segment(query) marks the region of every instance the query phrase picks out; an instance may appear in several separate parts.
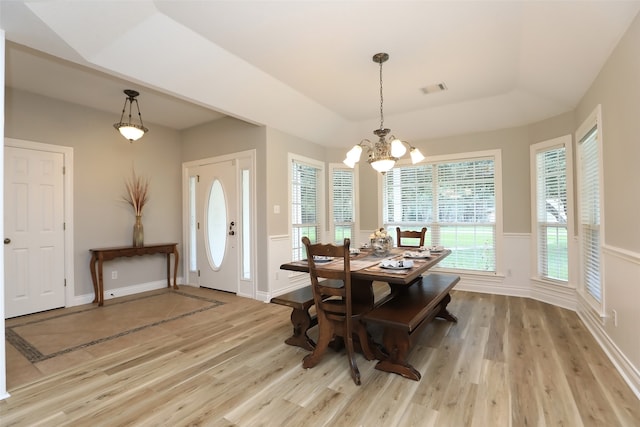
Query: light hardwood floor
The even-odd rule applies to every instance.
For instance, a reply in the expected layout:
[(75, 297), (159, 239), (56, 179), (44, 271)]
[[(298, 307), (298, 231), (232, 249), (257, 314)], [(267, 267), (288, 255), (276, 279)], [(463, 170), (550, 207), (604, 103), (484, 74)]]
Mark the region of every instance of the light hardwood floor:
[(363, 384), (359, 387), (352, 382), (344, 354), (329, 352), (318, 366), (307, 371), (300, 366), (306, 351), (283, 343), (291, 332), (289, 309), (219, 292), (182, 286), (180, 290), (224, 301), (225, 305), (139, 331), (114, 343), (100, 343), (100, 349), (85, 349), (83, 356), (66, 355), (66, 364), (48, 365), (48, 371), (18, 386), (8, 371), (10, 398), (0, 403), (0, 425), (90, 426), (142, 425), (147, 426), (205, 425), (210, 426), (518, 426), (640, 426), (640, 403), (573, 312), (528, 299), (454, 291), (450, 311), (458, 316), (458, 324), (437, 320), (423, 331), (408, 360), (423, 374), (420, 383), (373, 369), (376, 362), (357, 357)]

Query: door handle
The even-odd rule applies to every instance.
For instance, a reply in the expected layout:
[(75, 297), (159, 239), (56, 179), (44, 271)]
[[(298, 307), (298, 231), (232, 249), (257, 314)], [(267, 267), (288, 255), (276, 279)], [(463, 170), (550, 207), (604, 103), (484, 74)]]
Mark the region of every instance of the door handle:
[(10, 238), (6, 238), (5, 237), (4, 242), (5, 245), (11, 243), (11, 239)]

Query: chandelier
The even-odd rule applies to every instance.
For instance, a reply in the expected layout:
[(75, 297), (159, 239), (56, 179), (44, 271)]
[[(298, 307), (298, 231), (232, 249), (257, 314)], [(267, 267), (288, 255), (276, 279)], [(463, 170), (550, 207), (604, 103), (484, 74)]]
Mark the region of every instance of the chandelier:
[[(135, 141), (142, 137), (149, 130), (143, 125), (138, 102), (136, 98), (139, 94), (137, 91), (129, 89), (125, 89), (124, 92), (127, 96), (123, 108), (120, 120), (119, 122), (113, 125), (120, 133), (123, 136), (131, 142)], [(139, 124), (133, 123), (131, 113), (132, 105), (135, 101), (137, 111), (138, 111)], [(127, 102), (128, 104), (128, 121), (123, 123), (124, 116), (127, 109)]]
[(378, 142), (372, 142), (368, 139), (364, 139), (357, 144), (347, 153), (344, 164), (352, 169), (359, 160), (364, 146), (368, 151), (368, 163), (377, 171), (383, 174), (393, 168), (396, 162), (406, 153), (407, 149), (405, 145), (409, 147), (411, 160), (413, 164), (417, 163), (425, 159), (418, 149), (392, 135), (387, 139), (390, 129), (384, 127), (383, 102), (382, 64), (389, 59), (388, 53), (378, 53), (373, 56), (372, 60), (380, 65), (380, 128), (372, 131), (378, 138)]

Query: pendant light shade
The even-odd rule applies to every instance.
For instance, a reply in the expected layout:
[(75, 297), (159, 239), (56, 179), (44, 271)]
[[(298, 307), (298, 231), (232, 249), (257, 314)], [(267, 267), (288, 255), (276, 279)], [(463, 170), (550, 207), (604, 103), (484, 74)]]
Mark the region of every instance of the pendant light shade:
[[(113, 125), (120, 133), (123, 136), (131, 142), (135, 141), (141, 138), (148, 130), (143, 124), (138, 102), (136, 98), (139, 94), (139, 92), (129, 89), (124, 90), (126, 97), (121, 116), (120, 121)], [(134, 102), (137, 110), (139, 124), (132, 121), (132, 107)], [(124, 121), (127, 110), (128, 106), (128, 121)]]

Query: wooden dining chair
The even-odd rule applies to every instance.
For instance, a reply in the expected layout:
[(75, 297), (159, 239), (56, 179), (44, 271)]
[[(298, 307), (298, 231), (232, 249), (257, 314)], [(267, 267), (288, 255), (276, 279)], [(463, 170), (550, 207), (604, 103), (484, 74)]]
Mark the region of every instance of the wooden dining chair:
[[(400, 248), (402, 247), (415, 248), (424, 246), (425, 236), (427, 231), (427, 227), (423, 227), (420, 231), (406, 230), (402, 231), (399, 227), (396, 227), (397, 238), (396, 241), (396, 246)], [(419, 244), (415, 245), (403, 244), (402, 241), (403, 238), (412, 239), (419, 239)]]
[[(366, 360), (373, 360), (375, 356), (371, 349), (365, 325), (361, 320), (361, 316), (371, 309), (364, 304), (359, 304), (353, 300), (352, 295), (350, 265), (349, 239), (345, 237), (343, 246), (328, 244), (311, 244), (310, 240), (305, 236), (302, 241), (306, 249), (319, 330), (315, 349), (303, 359), (303, 368), (312, 368), (318, 364), (331, 341), (340, 336), (344, 341), (347, 352), (352, 377), (356, 385), (361, 385), (360, 374), (355, 360), (354, 341), (354, 333), (357, 337)], [(314, 262), (314, 256), (332, 257), (342, 259), (343, 268), (322, 268), (322, 264)], [(342, 285), (336, 287), (336, 281)], [(332, 280), (320, 281), (321, 278)]]

